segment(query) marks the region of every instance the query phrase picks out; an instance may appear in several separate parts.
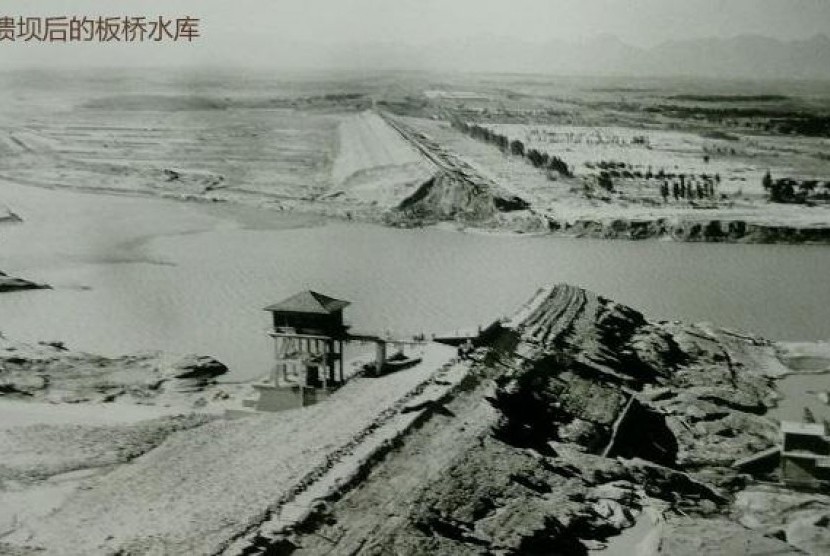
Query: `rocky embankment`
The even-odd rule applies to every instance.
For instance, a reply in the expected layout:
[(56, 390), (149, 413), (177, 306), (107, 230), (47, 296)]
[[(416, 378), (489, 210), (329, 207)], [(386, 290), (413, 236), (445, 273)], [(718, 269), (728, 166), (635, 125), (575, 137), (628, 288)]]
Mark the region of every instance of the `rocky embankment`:
[(730, 219), (725, 213), (722, 218), (712, 219), (672, 218), (634, 219), (617, 218), (599, 219), (580, 219), (573, 221), (549, 219), (549, 227), (551, 231), (573, 236), (606, 239), (627, 239), (634, 240), (656, 238), (669, 238), (677, 241), (696, 242), (765, 243), (830, 243), (830, 226), (818, 225), (787, 225), (739, 219)]
[(584, 554), (642, 518), (653, 521), (654, 528), (640, 548), (647, 554), (722, 554), (725, 546), (735, 554), (800, 553), (785, 532), (755, 527), (738, 517), (734, 500), (749, 480), (732, 469), (733, 461), (772, 446), (777, 440), (777, 424), (763, 414), (774, 402), (772, 345), (768, 342), (702, 326), (648, 322), (641, 313), (575, 287), (561, 285), (542, 291), (510, 320), (487, 331), (477, 354), (476, 378), (465, 391), (436, 410), (432, 418), (409, 436), (353, 489), (320, 505), (313, 518), (261, 549), (259, 553), (442, 554)]
[(195, 402), (213, 394), (222, 396), (222, 390), (215, 389), (217, 377), (227, 372), (227, 368), (221, 363), (209, 357), (191, 355), (176, 357), (153, 353), (111, 358), (67, 350), (60, 342), (31, 345), (10, 340), (0, 335), (0, 399), (16, 399), (28, 401), (59, 403), (102, 402), (159, 403)]
[(10, 276), (0, 270), (0, 293), (4, 292), (35, 289), (49, 289), (50, 286), (15, 277)]

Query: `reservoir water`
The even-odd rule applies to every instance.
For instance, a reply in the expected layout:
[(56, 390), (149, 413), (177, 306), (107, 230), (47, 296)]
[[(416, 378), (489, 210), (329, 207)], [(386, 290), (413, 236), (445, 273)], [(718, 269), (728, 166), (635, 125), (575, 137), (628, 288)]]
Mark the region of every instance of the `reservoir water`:
[(154, 349), (211, 354), (231, 366), (233, 378), (244, 379), (267, 372), (272, 351), (264, 331), (269, 321), (262, 308), (302, 289), (312, 289), (353, 302), (346, 315), (354, 328), (398, 334), (431, 333), (485, 324), (512, 311), (542, 284), (572, 282), (637, 308), (651, 318), (708, 321), (777, 339), (817, 340), (830, 338), (830, 248), (815, 246), (687, 244), (657, 241), (630, 242), (475, 234), (435, 229), (398, 230), (363, 224), (332, 222), (259, 210), (132, 197), (97, 195), (33, 188), (0, 182), (0, 200), (24, 218), (25, 223), (0, 225), (0, 271), (54, 285), (54, 290), (0, 294), (0, 331), (19, 340), (63, 340), (72, 348), (113, 355)]

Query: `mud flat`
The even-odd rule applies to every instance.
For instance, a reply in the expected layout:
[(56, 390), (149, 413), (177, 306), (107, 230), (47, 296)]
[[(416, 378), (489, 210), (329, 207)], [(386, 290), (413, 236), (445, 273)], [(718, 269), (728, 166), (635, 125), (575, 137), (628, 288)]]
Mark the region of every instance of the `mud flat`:
[[(768, 411), (777, 403), (776, 380), (795, 370), (787, 365), (826, 352), (807, 344), (785, 345), (707, 325), (648, 321), (639, 311), (570, 285), (543, 288), (509, 318), (495, 322), (480, 335), (472, 361), (456, 362), (453, 349), (427, 343), (420, 366), (379, 378), (355, 378), (327, 401), (306, 409), (226, 421), (209, 414), (148, 419), (106, 428), (53, 428), (13, 427), (0, 436), (16, 452), (12, 464), (3, 463), (3, 497), (23, 509), (28, 496), (60, 491), (59, 501), (9, 515), (0, 537), (2, 551), (22, 553), (45, 548), (50, 553), (246, 553), (464, 554), (474, 552), (585, 554), (613, 542), (616, 535), (644, 520), (651, 529), (638, 546), (648, 554), (722, 554), (723, 543), (759, 551), (827, 553), (830, 542), (822, 525), (830, 514), (829, 498), (773, 487), (774, 473), (761, 485), (732, 467), (735, 461), (775, 446), (779, 427)], [(210, 383), (222, 367), (214, 361), (189, 358), (174, 373), (158, 374), (158, 360), (145, 357), (105, 359), (65, 351), (60, 345), (25, 346), (6, 340), (2, 354), (4, 389), (0, 404), (38, 405), (42, 401), (100, 400), (118, 391), (115, 402), (136, 404), (142, 397), (160, 407), (177, 392), (191, 401), (223, 387)], [(92, 474), (71, 477), (73, 487), (60, 485), (64, 473), (93, 468), (94, 461), (104, 462)], [(194, 368), (204, 368), (203, 382), (179, 384)], [(42, 453), (49, 453), (51, 467), (34, 469)]]

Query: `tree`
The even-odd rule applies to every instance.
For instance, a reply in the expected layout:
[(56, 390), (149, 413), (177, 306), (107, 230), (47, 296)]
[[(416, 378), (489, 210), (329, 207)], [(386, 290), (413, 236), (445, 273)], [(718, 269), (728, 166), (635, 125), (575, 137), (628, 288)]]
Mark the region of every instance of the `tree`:
[(526, 156), (533, 166), (537, 168), (543, 167), (547, 161), (548, 156), (545, 154), (544, 156), (541, 152), (534, 148), (528, 150)]
[(795, 201), (794, 181), (788, 178), (784, 178), (773, 181), (769, 188), (770, 193), (769, 198), (770, 202), (785, 203)]
[(562, 159), (557, 156), (551, 156), (548, 163), (548, 168), (557, 172), (564, 176), (568, 177), (572, 177), (573, 175), (570, 169), (567, 165)]
[(799, 186), (800, 192), (805, 198), (810, 194), (817, 188), (818, 182), (814, 180), (806, 180), (801, 182)]
[(773, 184), (771, 175), (769, 169), (765, 174), (762, 179), (762, 185), (765, 190), (770, 191), (772, 187)]
[(512, 154), (520, 156), (524, 156), (525, 152), (525, 146), (521, 141), (517, 140), (513, 140), (510, 144), (510, 150)]
[(607, 172), (602, 172), (598, 178), (598, 185), (603, 188), (610, 192), (614, 192), (614, 186), (613, 182), (611, 178)]

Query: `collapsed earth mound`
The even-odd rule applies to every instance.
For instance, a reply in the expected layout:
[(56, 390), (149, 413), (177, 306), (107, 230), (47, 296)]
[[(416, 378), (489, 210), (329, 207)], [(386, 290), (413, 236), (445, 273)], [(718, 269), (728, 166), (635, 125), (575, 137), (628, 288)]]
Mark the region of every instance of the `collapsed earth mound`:
[[(424, 553), (581, 554), (643, 518), (644, 512), (671, 526), (655, 528), (656, 546), (684, 544), (691, 528), (705, 536), (708, 523), (720, 538), (730, 534), (748, 545), (795, 553), (786, 543), (748, 530), (728, 518), (731, 489), (740, 481), (730, 466), (734, 459), (773, 444), (777, 428), (762, 415), (774, 393), (767, 378), (754, 372), (765, 341), (731, 336), (693, 326), (650, 322), (639, 312), (576, 287), (561, 285), (542, 290), (511, 319), (493, 326), (479, 339), (477, 381), (403, 441), (402, 446), (379, 463), (355, 489), (320, 507), (314, 519), (270, 544), (288, 554), (349, 553), (353, 554)], [(697, 554), (717, 554), (716, 543), (697, 543)]]
[(474, 169), (429, 139), (389, 116), (367, 111), (350, 118), (339, 125), (339, 151), (332, 168), (333, 189), (323, 198), (339, 198), (384, 210), (388, 223), (428, 223), (449, 220), (459, 220), (469, 223), (491, 222), (500, 213), (529, 209), (528, 203), (479, 175)]

